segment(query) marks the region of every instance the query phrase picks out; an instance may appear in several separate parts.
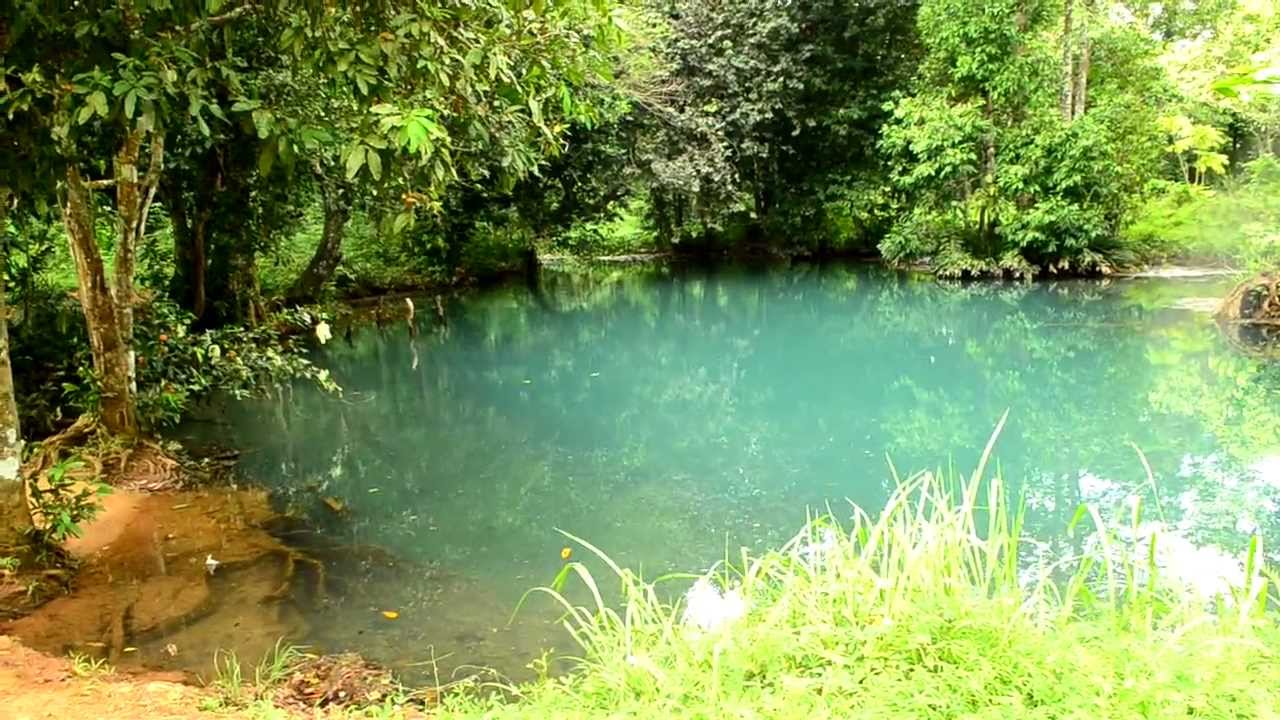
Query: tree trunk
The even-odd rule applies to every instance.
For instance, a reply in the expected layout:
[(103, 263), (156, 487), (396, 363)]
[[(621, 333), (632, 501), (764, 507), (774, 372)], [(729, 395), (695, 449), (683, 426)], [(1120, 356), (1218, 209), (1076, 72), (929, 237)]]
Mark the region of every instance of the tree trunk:
[(1063, 90), (1061, 98), (1061, 110), (1064, 120), (1071, 120), (1074, 116), (1074, 103), (1075, 84), (1073, 22), (1075, 0), (1066, 0), (1065, 5), (1062, 42), (1063, 46)]
[(175, 183), (166, 185), (165, 193), (172, 226), (174, 245), (174, 269), (169, 286), (169, 293), (173, 300), (192, 312), (198, 321), (203, 317), (207, 303), (206, 276), (208, 263), (206, 250), (208, 226), (212, 215), (210, 203), (205, 201), (203, 192), (199, 189), (193, 191), (194, 198), (190, 212), (180, 187)]
[[(142, 131), (136, 129), (127, 135), (116, 155), (114, 163), (117, 215), (117, 242), (114, 263), (114, 296), (118, 327), (127, 357), (127, 379), (130, 395), (136, 393), (136, 359), (133, 347), (134, 307), (136, 300), (134, 284), (137, 245), (145, 230), (146, 217), (154, 190), (150, 190), (139, 179), (138, 163), (143, 135)], [(157, 152), (153, 147), (152, 162), (157, 162)]]
[(1080, 55), (1074, 76), (1073, 93), (1073, 110), (1071, 119), (1079, 119), (1086, 111), (1088, 88), (1088, 78), (1091, 67), (1091, 54), (1092, 44), (1090, 36), (1090, 23), (1093, 10), (1093, 2), (1086, 0), (1084, 21), (1082, 25), (1082, 33)]
[(94, 232), (92, 191), (74, 164), (69, 164), (66, 173), (66, 197), (63, 206), (64, 222), (77, 275), (79, 299), (85, 316), (95, 369), (100, 385), (100, 409), (102, 422), (109, 432), (128, 436), (137, 435), (138, 429), (134, 399), (130, 384), (130, 352), (122, 334), (116, 300), (108, 283), (106, 273)]
[[(3, 272), (0, 272), (0, 555), (16, 555), (15, 549), (27, 544), (32, 524), (20, 471), (21, 457), (23, 443), (21, 434), (13, 381), (7, 327), (7, 300)], [(4, 231), (8, 202), (8, 193), (0, 189), (0, 232)]]
[[(63, 207), (64, 221), (76, 270), (81, 304), (84, 312), (100, 390), (100, 412), (104, 427), (113, 434), (132, 436), (137, 435), (135, 357), (133, 346), (136, 252), (138, 241), (143, 235), (163, 165), (164, 139), (161, 133), (135, 127), (127, 134), (114, 159), (116, 200), (118, 220), (114, 264), (114, 282), (109, 283), (94, 231), (92, 190), (72, 161), (66, 171), (66, 199)], [(138, 165), (143, 139), (149, 133), (151, 137), (148, 173), (144, 179), (139, 176)]]
[(322, 181), (322, 188), (324, 211), (324, 225), (321, 240), (307, 267), (295, 282), (287, 295), (292, 302), (305, 302), (315, 300), (322, 289), (331, 279), (341, 260), (341, 248), (346, 226), (350, 216), (350, 193), (345, 184)]

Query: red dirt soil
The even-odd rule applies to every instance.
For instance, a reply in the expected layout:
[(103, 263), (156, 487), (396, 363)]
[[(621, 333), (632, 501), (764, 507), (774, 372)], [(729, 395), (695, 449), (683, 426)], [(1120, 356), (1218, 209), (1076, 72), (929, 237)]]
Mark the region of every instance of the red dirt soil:
[(26, 648), (10, 637), (0, 635), (0, 715), (7, 720), (37, 720), (93, 717), (102, 720), (169, 720), (211, 717), (197, 708), (206, 694), (200, 689), (176, 683), (164, 675), (104, 675), (88, 678), (77, 677), (69, 661), (44, 655)]

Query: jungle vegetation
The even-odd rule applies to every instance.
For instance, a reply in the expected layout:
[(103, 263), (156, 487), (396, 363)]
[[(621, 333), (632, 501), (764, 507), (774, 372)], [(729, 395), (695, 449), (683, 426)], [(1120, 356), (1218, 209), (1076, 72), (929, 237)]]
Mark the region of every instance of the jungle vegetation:
[(807, 2), (688, 0), (88, 0), (14, 0), (0, 15), (0, 238), (0, 544), (11, 543), (27, 529), (18, 470), (23, 440), (60, 432), (82, 415), (124, 441), (178, 420), (191, 400), (215, 389), (244, 395), (285, 377), (329, 381), (302, 353), (325, 315), (314, 303), (337, 297), (464, 282), (531, 266), (541, 254), (661, 251), (823, 256), (849, 253), (928, 267), (941, 275), (1038, 277), (1047, 273), (1087, 273), (1187, 254), (1241, 267), (1264, 267), (1277, 259), (1280, 13), (1270, 0), (1217, 0), (1187, 4), (1090, 0), (812, 0)]
[[(1244, 271), (1275, 270), (1280, 254), (1280, 9), (1273, 0), (526, 0), (9, 0), (0, 6), (0, 562), (34, 537), (21, 470), (25, 442), (91, 426), (122, 444), (179, 421), (195, 400), (216, 391), (244, 396), (296, 377), (335, 387), (305, 350), (327, 340), (334, 299), (457, 285), (536, 267), (539, 257), (649, 252), (784, 257), (862, 256), (964, 278), (1093, 274), (1165, 260), (1208, 262)], [(1061, 572), (1021, 573), (1020, 515), (980, 469), (954, 500), (931, 474), (908, 480), (882, 515), (858, 515), (852, 529), (816, 524), (785, 548), (725, 566), (716, 589), (739, 592), (743, 611), (719, 628), (695, 628), (652, 586), (614, 565), (626, 595), (624, 609), (566, 607), (571, 631), (583, 645), (583, 672), (488, 698), (460, 697), (445, 709), (471, 717), (609, 716), (663, 708), (675, 715), (796, 717), (860, 709), (900, 716), (1164, 717), (1265, 715), (1275, 708), (1274, 598), (1252, 547), (1241, 586), (1223, 589), (1216, 610), (1169, 581), (1134, 508), (1131, 532), (1094, 522), (1092, 552)], [(1237, 398), (1212, 398), (1173, 364), (1156, 403), (1238, 424)], [(1264, 441), (1275, 440), (1265, 395), (1244, 390)], [(903, 419), (903, 437), (928, 440), (925, 415)], [(92, 499), (73, 496), (67, 528)], [(1242, 389), (1258, 370), (1238, 366)], [(1013, 321), (992, 333), (1022, 333)]]

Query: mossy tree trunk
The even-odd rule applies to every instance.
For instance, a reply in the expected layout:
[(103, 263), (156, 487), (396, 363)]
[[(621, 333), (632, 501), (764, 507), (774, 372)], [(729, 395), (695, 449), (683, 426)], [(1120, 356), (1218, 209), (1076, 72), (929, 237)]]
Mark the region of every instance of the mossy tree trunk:
[[(12, 555), (13, 549), (27, 544), (32, 525), (20, 472), (22, 441), (10, 360), (9, 340), (7, 330), (7, 300), (3, 273), (0, 271), (0, 555)], [(5, 229), (9, 193), (0, 187), (0, 233)], [(0, 248), (0, 260), (7, 254), (7, 248)]]
[[(115, 178), (109, 181), (92, 182), (84, 178), (74, 162), (67, 163), (63, 215), (77, 276), (79, 299), (84, 313), (100, 391), (100, 414), (103, 425), (109, 432), (127, 437), (137, 435), (139, 429), (135, 404), (136, 382), (133, 343), (134, 305), (136, 301), (134, 282), (137, 244), (144, 232), (150, 206), (153, 201), (163, 162), (163, 137), (159, 132), (151, 131), (150, 162), (146, 178), (140, 177), (138, 166), (144, 132), (137, 128), (126, 136), (115, 157)], [(115, 188), (118, 215), (113, 278), (108, 278), (95, 233), (93, 189), (98, 185)]]

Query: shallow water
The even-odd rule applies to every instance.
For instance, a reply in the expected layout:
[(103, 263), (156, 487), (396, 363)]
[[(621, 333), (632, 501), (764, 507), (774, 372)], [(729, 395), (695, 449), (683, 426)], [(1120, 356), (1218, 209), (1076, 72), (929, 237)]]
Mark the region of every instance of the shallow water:
[[(546, 600), (531, 602), (507, 625), (524, 591), (550, 581), (562, 566), (563, 528), (647, 575), (705, 569), (743, 546), (760, 549), (784, 543), (814, 511), (847, 517), (849, 501), (875, 511), (894, 485), (888, 460), (902, 472), (944, 467), (970, 470), (1003, 412), (1010, 413), (995, 453), (1004, 476), (1026, 495), (1029, 534), (1045, 540), (1060, 535), (1082, 501), (1113, 510), (1137, 493), (1192, 543), (1238, 550), (1253, 529), (1280, 540), (1280, 371), (1233, 352), (1195, 298), (1221, 296), (1223, 278), (952, 285), (867, 267), (803, 266), (784, 269), (615, 268), (545, 273), (537, 293), (523, 286), (487, 290), (453, 301), (442, 325), (422, 302), (413, 333), (403, 321), (335, 338), (318, 357), (346, 390), (341, 400), (300, 385), (276, 401), (231, 403), (212, 420), (188, 425), (182, 433), (243, 448), (242, 473), (274, 490), (278, 503), (302, 520), (292, 540), (319, 548), (358, 548), (331, 565), (325, 594), (301, 592), (293, 599), (310, 622), (304, 641), (328, 651), (353, 649), (402, 668), (437, 658), (440, 673), (480, 664), (519, 678), (544, 646), (571, 651)], [(1149, 484), (1134, 445), (1146, 454), (1156, 481)]]

